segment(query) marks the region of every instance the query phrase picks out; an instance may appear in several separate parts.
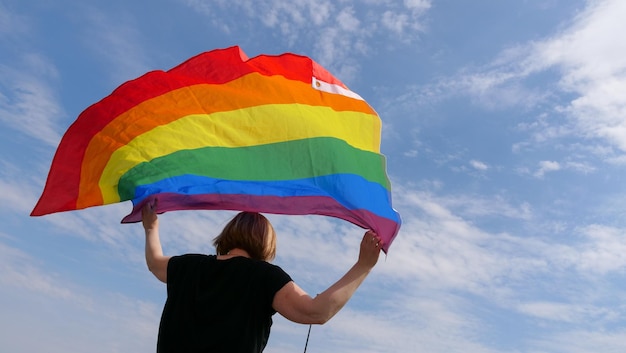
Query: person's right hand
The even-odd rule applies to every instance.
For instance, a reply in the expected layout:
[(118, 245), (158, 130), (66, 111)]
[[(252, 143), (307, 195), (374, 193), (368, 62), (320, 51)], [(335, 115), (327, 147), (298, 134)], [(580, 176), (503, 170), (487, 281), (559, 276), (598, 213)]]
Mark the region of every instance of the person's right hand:
[(369, 229), (364, 235), (360, 245), (360, 250), (358, 262), (359, 264), (372, 268), (377, 263), (382, 245), (382, 241), (376, 233)]

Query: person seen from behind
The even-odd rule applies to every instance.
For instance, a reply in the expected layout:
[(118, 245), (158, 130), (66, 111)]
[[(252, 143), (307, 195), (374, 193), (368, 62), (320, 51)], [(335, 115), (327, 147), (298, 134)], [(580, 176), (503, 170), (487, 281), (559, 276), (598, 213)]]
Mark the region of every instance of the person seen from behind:
[(167, 284), (167, 297), (162, 314), (157, 341), (157, 353), (182, 352), (252, 353), (263, 351), (269, 338), (273, 315), (277, 312), (290, 321), (303, 324), (324, 324), (334, 316), (349, 300), (377, 262), (382, 244), (377, 234), (369, 229), (363, 236), (357, 261), (339, 280), (314, 298), (310, 296), (292, 280), (290, 276), (279, 267), (270, 263), (276, 255), (276, 235), (270, 222), (263, 215), (253, 212), (241, 212), (231, 219), (213, 242), (217, 255), (188, 254), (177, 256), (164, 256), (160, 240), (156, 201), (146, 203), (142, 210), (142, 221), (146, 236), (145, 255), (148, 267), (157, 279)]

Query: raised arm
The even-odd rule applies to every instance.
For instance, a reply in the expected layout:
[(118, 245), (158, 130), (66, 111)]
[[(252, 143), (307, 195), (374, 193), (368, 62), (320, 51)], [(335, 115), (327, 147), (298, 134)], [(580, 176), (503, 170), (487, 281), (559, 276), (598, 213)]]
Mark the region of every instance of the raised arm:
[(167, 267), (170, 256), (164, 256), (163, 253), (159, 235), (159, 227), (158, 218), (156, 212), (156, 200), (152, 203), (150, 202), (145, 205), (142, 210), (142, 221), (145, 232), (146, 239), (145, 248), (145, 256), (147, 265), (149, 269), (154, 275), (158, 279), (164, 283), (167, 283)]
[(316, 297), (312, 298), (294, 282), (290, 282), (277, 292), (273, 301), (273, 308), (286, 318), (297, 323), (310, 324), (323, 324), (329, 320), (346, 304), (377, 262), (381, 248), (380, 239), (376, 233), (367, 230), (361, 242), (359, 257), (357, 261), (352, 267), (342, 278)]

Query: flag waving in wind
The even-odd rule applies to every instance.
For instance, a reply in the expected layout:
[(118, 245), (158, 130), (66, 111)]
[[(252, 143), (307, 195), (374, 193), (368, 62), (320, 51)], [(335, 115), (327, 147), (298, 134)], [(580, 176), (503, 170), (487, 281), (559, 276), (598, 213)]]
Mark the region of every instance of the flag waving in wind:
[(141, 208), (150, 197), (158, 197), (159, 212), (190, 209), (240, 210), (280, 214), (313, 214), (333, 216), (376, 231), (384, 242), (386, 251), (399, 230), (401, 218), (391, 205), (391, 193), (384, 156), (380, 154), (381, 120), (366, 102), (313, 60), (304, 56), (287, 53), (275, 56), (263, 55), (248, 59), (238, 46), (199, 54), (169, 71), (153, 71), (120, 86), (108, 96), (86, 109), (68, 129), (58, 146), (43, 193), (31, 215), (36, 216), (132, 200), (134, 209), (121, 222), (141, 221)]

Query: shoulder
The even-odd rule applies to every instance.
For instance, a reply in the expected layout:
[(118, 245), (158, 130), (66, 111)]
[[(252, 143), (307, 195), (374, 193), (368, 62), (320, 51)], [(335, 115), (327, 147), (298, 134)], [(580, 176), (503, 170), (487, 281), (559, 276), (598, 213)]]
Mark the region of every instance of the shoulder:
[(282, 288), (286, 284), (292, 280), (289, 274), (285, 271), (279, 266), (263, 261), (259, 261), (258, 267), (262, 268), (264, 280), (265, 280), (267, 285), (275, 292)]

